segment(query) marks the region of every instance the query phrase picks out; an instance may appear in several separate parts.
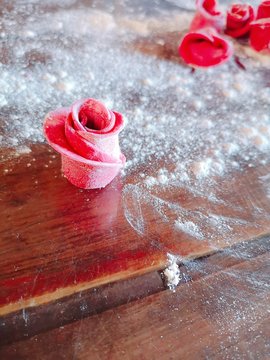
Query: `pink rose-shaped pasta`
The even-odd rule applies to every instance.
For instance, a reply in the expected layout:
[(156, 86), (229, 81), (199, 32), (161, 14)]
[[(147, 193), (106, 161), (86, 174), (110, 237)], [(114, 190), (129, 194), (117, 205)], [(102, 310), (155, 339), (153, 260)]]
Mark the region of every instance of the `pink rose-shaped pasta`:
[(64, 108), (51, 112), (46, 116), (44, 124), (44, 133), (50, 145), (61, 154), (62, 160), (62, 170), (67, 179), (73, 184), (81, 188), (88, 189), (100, 188), (104, 187), (114, 179), (125, 162), (125, 158), (120, 150), (118, 137), (119, 133), (124, 127), (124, 120), (121, 114), (108, 109), (100, 102), (94, 99), (86, 99), (78, 101), (69, 108)]
[(235, 4), (230, 7), (230, 8), (227, 13), (227, 19), (226, 28), (225, 32), (230, 36), (236, 38), (246, 35), (249, 31), (251, 22), (253, 21), (255, 17), (255, 13), (252, 7), (252, 6), (244, 4)]
[(201, 28), (208, 27), (212, 27), (216, 29), (217, 31), (221, 31), (224, 27), (225, 23), (225, 18), (223, 14), (218, 10), (217, 5), (217, 1), (215, 0), (196, 0), (196, 8), (197, 10), (190, 27), (190, 31), (193, 31)]
[(270, 18), (270, 0), (265, 0), (267, 1), (264, 1), (259, 5), (257, 13), (257, 19), (266, 18)]
[(229, 59), (232, 55), (233, 51), (232, 45), (225, 39), (220, 36), (213, 28), (206, 28), (200, 30), (194, 31), (186, 34), (183, 38), (179, 47), (179, 54), (187, 64), (194, 66), (202, 67), (206, 67), (215, 66), (223, 63)]
[(262, 18), (260, 19), (255, 21), (251, 23), (250, 36), (250, 45), (257, 51), (263, 51), (267, 53), (270, 52), (270, 18)]

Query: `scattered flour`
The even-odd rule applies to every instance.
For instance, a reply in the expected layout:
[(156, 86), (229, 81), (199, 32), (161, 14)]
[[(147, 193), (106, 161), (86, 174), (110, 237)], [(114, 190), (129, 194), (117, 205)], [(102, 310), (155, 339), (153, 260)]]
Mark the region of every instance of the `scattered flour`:
[(200, 178), (208, 176), (211, 168), (212, 159), (210, 158), (208, 158), (208, 159), (200, 161), (196, 161), (192, 163), (190, 168), (192, 173), (196, 178)]
[(180, 222), (182, 221), (176, 221), (175, 224), (176, 228), (198, 239), (203, 239), (204, 237), (203, 233), (200, 230), (198, 226), (194, 222), (190, 221)]
[[(247, 67), (245, 72), (232, 61), (220, 67), (192, 72), (179, 63), (175, 45), (179, 43), (182, 31), (188, 24), (193, 6), (189, 7), (181, 0), (165, 4), (161, 2), (150, 10), (136, 5), (123, 8), (115, 6), (114, 2), (100, 2), (92, 9), (82, 6), (75, 11), (70, 9), (72, 1), (63, 2), (50, 13), (42, 10), (42, 6), (36, 1), (35, 6), (21, 2), (12, 10), (4, 9), (2, 18), (3, 30), (0, 34), (5, 51), (0, 59), (0, 88), (1, 146), (16, 147), (16, 154), (21, 154), (19, 148), (26, 143), (43, 141), (42, 124), (45, 114), (51, 109), (72, 104), (77, 99), (90, 96), (102, 100), (110, 107), (123, 113), (129, 122), (120, 139), (122, 149), (128, 160), (123, 174), (127, 182), (130, 177), (135, 181), (142, 182), (147, 188), (203, 184), (215, 177), (221, 177), (236, 168), (240, 170), (247, 164), (250, 168), (254, 163), (266, 164), (270, 148), (270, 94), (268, 62), (261, 66), (257, 58), (249, 57), (239, 48), (239, 55)], [(150, 44), (153, 49), (153, 54), (146, 53)]]
[(30, 154), (32, 152), (31, 148), (25, 145), (21, 145), (21, 146), (16, 147), (16, 152), (15, 156), (19, 156), (23, 154)]
[(178, 257), (175, 256), (171, 254), (167, 254), (168, 258), (168, 262), (169, 264), (167, 268), (163, 271), (163, 275), (164, 275), (167, 287), (174, 292), (181, 279), (181, 275), (177, 261), (179, 261)]
[[(128, 222), (139, 235), (147, 234), (149, 224), (144, 213), (145, 207), (155, 215), (163, 227), (168, 226), (174, 229), (178, 237), (180, 230), (200, 240), (205, 238), (214, 249), (220, 239), (227, 239), (229, 245), (233, 236), (237, 236), (235, 229), (251, 225), (246, 219), (251, 219), (256, 225), (265, 215), (264, 210), (254, 208), (253, 213), (241, 218), (242, 210), (237, 203), (222, 202), (212, 185), (213, 178), (218, 180), (234, 169), (244, 170), (246, 165), (269, 163), (270, 140), (270, 99), (269, 56), (262, 56), (246, 46), (237, 51), (247, 70), (243, 71), (232, 61), (214, 69), (191, 71), (177, 62), (178, 56), (175, 52), (181, 36), (180, 32), (186, 27), (194, 9), (194, 2), (183, 0), (154, 1), (158, 6), (150, 6), (155, 16), (149, 17), (147, 11), (129, 0), (124, 1), (125, 6), (121, 7), (120, 1), (94, 1), (95, 11), (83, 6), (74, 11), (75, 0), (33, 0), (28, 1), (17, 1), (15, 7), (1, 4), (1, 23), (0, 38), (2, 49), (0, 56), (0, 145), (14, 148), (14, 156), (31, 153), (31, 148), (24, 144), (43, 141), (42, 121), (48, 111), (61, 106), (68, 106), (78, 99), (90, 96), (104, 101), (110, 108), (122, 112), (129, 121), (120, 139), (122, 149), (128, 159), (123, 180), (125, 186), (123, 191), (125, 216)], [(230, 339), (232, 347), (223, 348), (223, 340), (219, 345), (218, 352), (230, 359), (232, 354), (225, 353), (241, 342), (244, 337), (239, 337), (240, 327), (248, 329), (251, 341), (248, 346), (249, 357), (259, 358), (261, 354), (255, 354), (253, 349), (269, 350), (268, 343), (262, 344), (263, 338), (259, 333), (260, 346), (254, 342), (258, 335), (257, 326), (264, 320), (268, 278), (260, 268), (252, 272), (233, 268), (222, 274), (224, 262), (218, 262), (209, 268), (199, 261), (186, 261), (185, 266), (190, 274), (195, 269), (198, 274), (210, 275), (213, 268), (224, 278), (220, 285), (211, 275), (212, 283), (206, 276), (204, 289), (197, 292), (195, 287), (186, 300), (180, 292), (175, 297), (173, 310), (178, 311), (177, 301), (184, 306), (188, 305), (187, 315), (176, 321), (185, 322), (188, 330), (190, 324), (190, 311), (201, 314), (209, 326), (216, 330), (221, 339)], [(209, 203), (223, 205), (227, 215), (233, 208), (236, 212), (235, 218), (213, 213), (205, 214), (204, 209), (185, 209), (180, 199), (164, 199), (162, 195), (169, 193), (168, 187), (176, 187), (200, 199), (206, 196)], [(163, 273), (168, 286), (173, 292), (184, 276), (178, 267), (179, 258), (168, 253), (168, 266)], [(227, 256), (249, 259), (249, 247), (243, 244), (239, 254), (229, 248)], [(270, 174), (260, 177), (266, 196), (270, 197)], [(242, 292), (230, 285), (236, 278), (240, 283)], [(243, 359), (243, 353), (237, 347), (234, 356)], [(261, 319), (255, 316), (256, 307), (261, 307)], [(26, 325), (30, 322), (24, 309), (22, 315)], [(8, 176), (12, 169), (4, 168), (2, 172)], [(53, 9), (51, 13), (43, 10), (46, 6)], [(148, 48), (154, 49), (152, 54), (146, 53)], [(182, 8), (189, 10), (182, 17)], [(139, 41), (142, 45), (139, 51), (136, 46)], [(254, 301), (249, 301), (251, 295), (256, 297)], [(86, 307), (82, 305), (81, 311), (87, 311)], [(211, 344), (205, 351), (211, 351)], [(116, 16), (116, 7), (120, 13)], [(158, 194), (153, 190), (158, 187)], [(29, 161), (26, 166), (32, 167)]]
[(266, 174), (268, 175), (261, 176), (260, 179), (265, 188), (266, 194), (269, 199), (270, 197), (270, 174)]

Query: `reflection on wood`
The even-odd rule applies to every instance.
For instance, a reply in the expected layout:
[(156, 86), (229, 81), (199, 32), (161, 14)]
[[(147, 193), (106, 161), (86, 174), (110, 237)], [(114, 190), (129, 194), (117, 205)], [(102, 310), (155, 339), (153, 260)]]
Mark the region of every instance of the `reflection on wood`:
[[(269, 317), (266, 305), (269, 301), (269, 292), (266, 285), (268, 281), (266, 274), (268, 258), (268, 253), (260, 255), (255, 252), (253, 259), (243, 259), (230, 264), (225, 257), (219, 272), (209, 273), (207, 269), (213, 269), (215, 264), (221, 259), (219, 254), (212, 256), (197, 264), (200, 269), (205, 271), (205, 275), (190, 283), (180, 285), (175, 293), (164, 291), (126, 305), (106, 311), (101, 314), (85, 319), (55, 330), (36, 336), (29, 340), (16, 343), (2, 348), (0, 352), (2, 358), (25, 358), (31, 353), (34, 358), (50, 359), (61, 358), (87, 359), (91, 353), (91, 359), (116, 359), (121, 358), (162, 359), (173, 358), (198, 359), (213, 358), (218, 359), (242, 357), (268, 359)], [(269, 250), (269, 242), (265, 242), (264, 250)]]
[[(44, 303), (90, 288), (114, 281), (123, 279), (166, 267), (168, 253), (178, 254), (181, 258), (193, 258), (211, 253), (221, 248), (268, 233), (270, 228), (269, 218), (265, 214), (269, 213), (269, 203), (259, 177), (270, 172), (268, 167), (260, 167), (253, 169), (247, 168), (244, 173), (235, 173), (220, 185), (219, 193), (220, 203), (212, 203), (201, 195), (191, 194), (185, 189), (171, 189), (167, 191), (151, 193), (139, 187), (135, 189), (126, 186), (122, 193), (122, 183), (119, 177), (109, 186), (103, 190), (83, 191), (72, 186), (61, 176), (59, 158), (44, 145), (37, 145), (32, 147), (32, 153), (1, 162), (1, 222), (0, 258), (1, 314)], [(136, 217), (140, 206), (144, 223), (144, 236), (128, 223), (127, 208)], [(203, 236), (199, 237), (180, 226), (174, 226), (179, 217), (183, 224), (188, 219), (200, 220), (200, 230)], [(221, 215), (230, 232), (221, 233), (209, 214)], [(134, 197), (141, 203), (134, 204)]]

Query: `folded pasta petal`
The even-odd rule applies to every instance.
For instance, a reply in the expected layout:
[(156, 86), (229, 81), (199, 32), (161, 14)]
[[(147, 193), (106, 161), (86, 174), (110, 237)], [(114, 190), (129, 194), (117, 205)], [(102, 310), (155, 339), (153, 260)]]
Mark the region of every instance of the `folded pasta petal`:
[(223, 63), (229, 59), (232, 55), (233, 51), (232, 45), (225, 39), (220, 36), (214, 29), (210, 28), (206, 28), (192, 32), (186, 34), (182, 40), (179, 49), (179, 54), (187, 64), (194, 66), (203, 67), (215, 66)]
[(263, 18), (258, 20), (251, 23), (250, 36), (250, 45), (257, 51), (264, 51), (268, 53), (270, 52), (270, 18)]
[(120, 153), (120, 149), (119, 145), (118, 136), (119, 132), (124, 128), (125, 123), (123, 117), (120, 113), (116, 112), (112, 112), (115, 118), (114, 128), (108, 133), (104, 134), (94, 132), (90, 132), (80, 131), (78, 132), (80, 136), (94, 144), (99, 148), (108, 153), (112, 155), (111, 156), (115, 158), (119, 157)]
[(105, 105), (104, 105), (99, 101), (91, 98), (77, 101), (72, 107), (72, 116), (74, 123), (74, 128), (77, 130), (96, 132), (94, 131), (102, 132), (105, 128), (110, 129), (114, 127), (114, 123), (111, 111), (107, 109)]
[[(88, 140), (81, 136), (79, 131), (75, 130), (72, 126), (73, 125), (70, 113), (65, 122), (65, 137), (69, 144), (76, 153), (79, 154), (85, 158), (97, 161), (113, 163), (120, 163), (119, 155), (116, 157), (111, 156), (111, 155), (103, 145), (99, 146), (95, 145), (95, 138), (93, 135), (92, 142)], [(111, 142), (111, 146), (116, 147), (114, 139), (108, 137), (107, 141)]]
[(265, 0), (267, 1), (262, 1), (262, 2), (259, 6), (257, 12), (257, 20), (264, 18), (270, 18), (270, 0)]
[(225, 18), (221, 11), (219, 11), (217, 5), (217, 1), (215, 0), (197, 0), (196, 3), (196, 8), (197, 10), (193, 19), (190, 26), (190, 31), (194, 31), (203, 28), (208, 27), (212, 27), (216, 29), (217, 31), (221, 31), (224, 28), (225, 24)]
[(115, 177), (119, 172), (122, 166), (122, 163), (118, 163), (110, 164), (110, 167), (104, 167), (102, 162), (96, 162), (95, 164), (88, 162), (77, 161), (77, 158), (62, 155), (62, 172), (71, 183), (76, 186), (80, 188), (87, 189), (91, 189), (102, 188), (109, 184)]

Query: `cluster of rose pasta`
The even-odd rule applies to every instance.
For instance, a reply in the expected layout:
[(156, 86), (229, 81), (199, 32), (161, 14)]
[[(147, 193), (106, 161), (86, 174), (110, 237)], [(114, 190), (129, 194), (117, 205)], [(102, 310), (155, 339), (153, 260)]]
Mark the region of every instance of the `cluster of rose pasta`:
[[(51, 112), (46, 116), (44, 124), (44, 133), (50, 145), (61, 154), (62, 162), (62, 171), (65, 177), (74, 185), (85, 189), (93, 189), (105, 187), (116, 177), (125, 162), (125, 156), (121, 153), (118, 136), (124, 125), (124, 117), (119, 113), (111, 110), (97, 100), (89, 98), (77, 102), (70, 107), (56, 110)], [(233, 53), (233, 48), (230, 42), (222, 36), (222, 32), (235, 38), (249, 35), (251, 45), (256, 51), (270, 50), (270, 1), (263, 1), (256, 12), (250, 5), (234, 5), (227, 11), (227, 21), (222, 13), (217, 8), (217, 0), (196, 0), (197, 11), (190, 27), (190, 32), (184, 36), (178, 50), (185, 62), (193, 66), (205, 67), (218, 65), (228, 60)]]
[(224, 35), (230, 36), (234, 38), (239, 38), (244, 37), (249, 38), (250, 46), (257, 51), (261, 51), (270, 52), (270, 0), (263, 1), (257, 9), (247, 4), (233, 4), (227, 11), (226, 15), (219, 10), (217, 0), (196, 0), (196, 13), (191, 23), (189, 31), (183, 38), (179, 47), (179, 54), (186, 63), (194, 67), (206, 67), (219, 65), (227, 61), (233, 55), (233, 48), (232, 44)]

